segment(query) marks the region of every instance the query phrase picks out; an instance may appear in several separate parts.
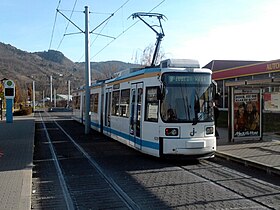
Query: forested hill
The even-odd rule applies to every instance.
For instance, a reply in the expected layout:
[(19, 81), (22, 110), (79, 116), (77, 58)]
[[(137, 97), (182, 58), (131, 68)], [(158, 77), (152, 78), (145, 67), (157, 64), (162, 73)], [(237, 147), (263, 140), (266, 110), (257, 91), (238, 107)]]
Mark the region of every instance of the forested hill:
[[(38, 91), (38, 96), (44, 90), (46, 96), (48, 96), (50, 91), (49, 85), (50, 83), (50, 76), (53, 76), (53, 84), (58, 93), (67, 93), (67, 81), (70, 80), (72, 89), (79, 87), (84, 84), (84, 63), (76, 63), (67, 58), (61, 52), (53, 50), (32, 53), (20, 50), (13, 46), (6, 44), (0, 42), (0, 80), (5, 78), (14, 80), (20, 88), (21, 97), (26, 98), (28, 88), (35, 80), (36, 87), (36, 91)], [(97, 79), (103, 79), (111, 77), (113, 73), (131, 67), (135, 67), (135, 65), (118, 61), (108, 61), (104, 62), (92, 62), (91, 64), (92, 80)]]

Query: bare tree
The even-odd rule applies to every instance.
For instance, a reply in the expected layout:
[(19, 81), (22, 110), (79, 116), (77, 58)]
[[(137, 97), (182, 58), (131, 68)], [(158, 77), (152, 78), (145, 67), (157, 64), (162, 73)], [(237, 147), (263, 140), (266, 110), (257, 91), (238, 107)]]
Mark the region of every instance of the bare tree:
[(20, 86), (16, 81), (15, 83), (15, 98), (14, 99), (15, 105), (22, 102), (22, 92)]
[(118, 70), (117, 66), (116, 65), (108, 64), (104, 64), (101, 71), (95, 71), (94, 75), (95, 79), (100, 80), (100, 79), (104, 79), (113, 78), (114, 76), (114, 72), (115, 74)]
[[(135, 56), (137, 57), (133, 60), (137, 61), (140, 60), (140, 64), (144, 66), (150, 66), (152, 62), (154, 52), (155, 48), (156, 47), (152, 44), (151, 44), (147, 46), (143, 51), (140, 59), (137, 58), (138, 55), (136, 54)], [(161, 48), (156, 59), (156, 63), (159, 63), (163, 58), (164, 60), (165, 55), (164, 51), (161, 49), (163, 48)]]

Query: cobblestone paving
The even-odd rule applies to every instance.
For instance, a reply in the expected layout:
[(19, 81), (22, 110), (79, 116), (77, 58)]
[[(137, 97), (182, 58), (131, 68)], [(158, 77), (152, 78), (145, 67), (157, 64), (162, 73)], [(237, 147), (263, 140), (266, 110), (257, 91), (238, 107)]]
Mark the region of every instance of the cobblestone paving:
[[(145, 155), (123, 145), (97, 133), (93, 132), (87, 136), (83, 134), (84, 130), (83, 126), (72, 121), (59, 121), (60, 125), (85, 149), (88, 154), (92, 156), (103, 169), (107, 175), (113, 179), (133, 200), (142, 209), (280, 209), (280, 188), (278, 185), (262, 180), (257, 177), (241, 172), (218, 163), (212, 163), (208, 161), (173, 161), (163, 160)], [(113, 209), (116, 207), (123, 209), (125, 206), (118, 206), (118, 201), (113, 195), (104, 193), (106, 186), (98, 185), (98, 178), (84, 170), (76, 170), (84, 165), (83, 161), (79, 158), (79, 154), (66, 154), (61, 154), (61, 163), (64, 164), (72, 157), (72, 161), (70, 166), (65, 165), (64, 171), (70, 184), (69, 186), (75, 198), (75, 202), (80, 203), (79, 198), (87, 203), (80, 208), (84, 209), (90, 206), (94, 209), (103, 206), (107, 209)], [(65, 142), (56, 140), (56, 148), (67, 148), (68, 144)], [(91, 203), (91, 199), (97, 199), (96, 207)], [(51, 132), (55, 132), (54, 128)]]

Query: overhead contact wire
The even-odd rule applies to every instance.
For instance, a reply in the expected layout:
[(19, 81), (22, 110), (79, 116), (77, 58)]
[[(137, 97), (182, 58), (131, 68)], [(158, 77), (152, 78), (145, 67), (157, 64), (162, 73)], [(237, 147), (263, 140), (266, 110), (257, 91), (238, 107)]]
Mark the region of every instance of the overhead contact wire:
[[(121, 33), (114, 39), (112, 40), (100, 50), (94, 55), (90, 58), (92, 59), (98, 55), (100, 53), (106, 48), (113, 42), (116, 40), (125, 33), (129, 30), (141, 20), (138, 20), (130, 26)], [(162, 0), (161, 2), (149, 11), (150, 12), (151, 12), (161, 5), (165, 0)]]
[(62, 43), (62, 41), (63, 41), (68, 28), (70, 23), (70, 21), (74, 12), (75, 6), (76, 8), (77, 0), (75, 0), (75, 2), (73, 8), (71, 12), (70, 17), (64, 32), (62, 39), (61, 39), (59, 44), (57, 48), (57, 50), (58, 50)]
[[(93, 44), (97, 39), (100, 35), (101, 33), (107, 25), (111, 17), (112, 17), (122, 8), (131, 0), (128, 0), (125, 2), (117, 9), (106, 19), (100, 24), (91, 31), (91, 33), (103, 24), (105, 23), (105, 24), (95, 38), (91, 43), (90, 46), (94, 45)], [(78, 61), (79, 62), (84, 56), (84, 54), (83, 54)], [(108, 37), (112, 38), (113, 37), (107, 36)]]
[(55, 27), (57, 18), (57, 14), (58, 12), (57, 11), (60, 5), (61, 1), (62, 0), (59, 0), (58, 5), (56, 9), (55, 19), (54, 22), (52, 30), (51, 38), (49, 46), (49, 49), (51, 49), (52, 42), (54, 34)]

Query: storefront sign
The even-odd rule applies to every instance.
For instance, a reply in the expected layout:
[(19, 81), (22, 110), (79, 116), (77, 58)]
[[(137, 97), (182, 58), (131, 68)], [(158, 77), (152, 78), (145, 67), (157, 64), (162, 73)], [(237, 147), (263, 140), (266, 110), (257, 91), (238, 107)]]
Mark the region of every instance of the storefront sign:
[(230, 68), (226, 69), (218, 70), (214, 71), (212, 77), (215, 80), (219, 80), (233, 78), (245, 76), (255, 75), (262, 74), (267, 74), (273, 72), (279, 72), (280, 70), (280, 60), (273, 60), (275, 61), (271, 61), (253, 64), (248, 65), (244, 66)]
[(266, 70), (268, 71), (279, 70), (280, 68), (280, 62), (275, 62), (267, 64)]

